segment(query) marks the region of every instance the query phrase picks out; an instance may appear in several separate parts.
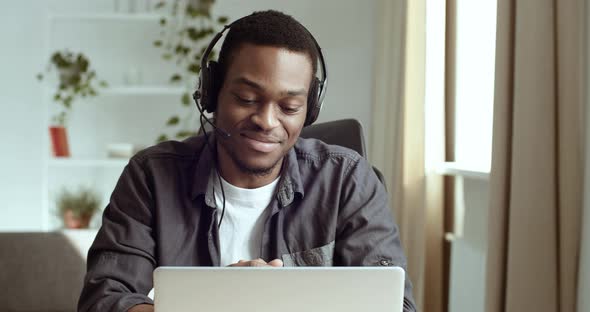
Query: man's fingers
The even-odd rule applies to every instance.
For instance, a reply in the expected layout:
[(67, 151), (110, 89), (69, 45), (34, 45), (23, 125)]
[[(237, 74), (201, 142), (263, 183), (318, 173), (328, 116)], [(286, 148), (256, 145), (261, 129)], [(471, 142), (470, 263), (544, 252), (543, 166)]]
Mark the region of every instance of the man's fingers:
[(284, 265), (282, 260), (278, 259), (275, 259), (273, 260), (269, 262), (268, 261), (268, 265), (275, 267), (283, 267), (283, 265)]
[(251, 260), (240, 260), (236, 263), (229, 265), (230, 267), (243, 266), (269, 266), (263, 259), (257, 258), (259, 259)]
[(243, 266), (260, 267), (270, 266), (275, 267), (281, 267), (284, 265), (282, 260), (278, 259), (275, 259), (267, 263), (267, 262), (260, 258), (253, 260), (240, 260), (236, 263), (230, 265), (228, 266), (239, 267)]

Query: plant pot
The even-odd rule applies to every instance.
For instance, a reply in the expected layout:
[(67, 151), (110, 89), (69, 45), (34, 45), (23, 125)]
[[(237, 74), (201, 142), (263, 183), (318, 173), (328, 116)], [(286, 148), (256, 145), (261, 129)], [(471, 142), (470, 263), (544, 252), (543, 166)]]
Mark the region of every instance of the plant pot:
[(84, 229), (89, 227), (90, 220), (92, 216), (93, 215), (87, 215), (75, 216), (73, 212), (70, 210), (66, 210), (68, 211), (65, 211), (62, 217), (63, 217), (64, 226), (69, 229)]
[(49, 129), (50, 134), (53, 153), (54, 157), (68, 157), (70, 156), (68, 143), (66, 131), (66, 128), (61, 126), (50, 126)]

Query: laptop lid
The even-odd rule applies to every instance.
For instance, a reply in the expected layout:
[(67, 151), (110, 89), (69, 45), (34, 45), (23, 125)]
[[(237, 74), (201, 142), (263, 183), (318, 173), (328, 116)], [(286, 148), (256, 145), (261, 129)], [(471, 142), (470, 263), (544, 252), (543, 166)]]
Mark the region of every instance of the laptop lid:
[(246, 268), (222, 267), (159, 267), (154, 272), (155, 312), (199, 311), (224, 312), (267, 312), (336, 311), (340, 312), (381, 311), (401, 312), (403, 306), (404, 284), (404, 270), (398, 267), (296, 267), (270, 268), (250, 267)]

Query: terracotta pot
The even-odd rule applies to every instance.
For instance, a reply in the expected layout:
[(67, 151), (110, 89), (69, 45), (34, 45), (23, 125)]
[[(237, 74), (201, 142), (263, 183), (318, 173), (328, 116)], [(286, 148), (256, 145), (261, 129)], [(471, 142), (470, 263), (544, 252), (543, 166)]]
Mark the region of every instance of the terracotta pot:
[(63, 217), (64, 225), (66, 228), (73, 229), (79, 229), (88, 228), (90, 223), (91, 215), (89, 215), (75, 216), (71, 210), (68, 210), (64, 212)]
[(50, 126), (49, 128), (52, 146), (53, 154), (56, 157), (68, 157), (70, 156), (67, 137), (66, 131), (65, 127), (59, 126)]

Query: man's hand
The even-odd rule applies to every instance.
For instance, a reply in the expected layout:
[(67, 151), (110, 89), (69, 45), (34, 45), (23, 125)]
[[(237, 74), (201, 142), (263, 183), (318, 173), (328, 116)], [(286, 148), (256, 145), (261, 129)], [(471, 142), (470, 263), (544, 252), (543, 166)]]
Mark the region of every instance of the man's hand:
[(257, 259), (248, 261), (244, 260), (241, 260), (236, 263), (229, 265), (229, 267), (281, 267), (283, 266), (283, 262), (279, 259), (275, 259), (269, 262), (268, 263), (263, 260), (259, 258)]
[(154, 312), (154, 307), (153, 305), (145, 304), (142, 304), (134, 306), (127, 311), (129, 312)]

